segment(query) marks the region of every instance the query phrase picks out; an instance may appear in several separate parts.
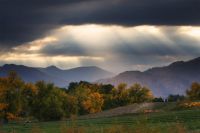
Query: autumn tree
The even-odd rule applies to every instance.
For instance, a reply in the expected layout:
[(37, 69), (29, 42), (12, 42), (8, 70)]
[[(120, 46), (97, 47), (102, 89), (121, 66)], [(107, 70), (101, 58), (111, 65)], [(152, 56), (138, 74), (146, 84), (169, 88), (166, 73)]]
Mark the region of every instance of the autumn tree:
[(6, 113), (8, 107), (8, 103), (6, 102), (5, 97), (6, 91), (7, 91), (5, 86), (6, 80), (6, 78), (0, 78), (0, 118), (7, 122), (8, 120), (6, 116), (7, 111)]
[(97, 92), (92, 92), (94, 93), (90, 93), (86, 99), (82, 102), (83, 108), (89, 113), (96, 113), (101, 111), (102, 109), (103, 104), (104, 102), (103, 98), (101, 94)]
[(190, 100), (200, 100), (200, 84), (196, 82), (192, 83), (192, 84), (189, 90), (186, 91), (186, 93), (187, 95)]
[(79, 82), (77, 86), (73, 89), (70, 89), (74, 91), (69, 91), (69, 94), (77, 98), (78, 104), (78, 111), (80, 115), (89, 113), (93, 113), (101, 111), (103, 104), (104, 100), (103, 99), (103, 95), (99, 93), (97, 88), (98, 88), (97, 84), (91, 84), (87, 82), (82, 82), (84, 81), (80, 82)]
[(11, 119), (15, 117), (19, 116), (22, 111), (23, 104), (22, 99), (23, 97), (21, 95), (22, 89), (25, 85), (22, 79), (18, 77), (17, 73), (13, 72), (10, 72), (8, 76), (4, 78), (0, 78), (0, 102), (1, 106), (4, 105), (4, 106), (5, 107), (0, 109), (4, 109), (0, 111), (3, 112), (3, 116), (6, 121), (10, 118)]
[[(124, 82), (115, 87), (109, 84), (105, 85), (96, 83), (91, 83), (83, 81), (70, 83), (68, 89), (55, 87), (54, 84), (43, 81), (39, 81), (35, 83), (25, 83), (15, 72), (11, 72), (8, 76), (0, 79), (0, 117), (6, 121), (9, 119), (17, 117), (28, 117), (33, 116), (33, 117), (43, 121), (50, 120), (59, 120), (62, 118), (70, 117), (72, 115), (81, 115), (91, 113), (96, 113), (102, 110), (130, 104), (150, 101), (153, 97), (152, 93), (148, 87), (142, 86), (139, 84), (135, 84), (129, 87)], [(198, 96), (195, 95), (199, 94), (197, 90), (199, 84), (193, 84), (192, 89), (187, 92), (190, 97), (197, 99)]]

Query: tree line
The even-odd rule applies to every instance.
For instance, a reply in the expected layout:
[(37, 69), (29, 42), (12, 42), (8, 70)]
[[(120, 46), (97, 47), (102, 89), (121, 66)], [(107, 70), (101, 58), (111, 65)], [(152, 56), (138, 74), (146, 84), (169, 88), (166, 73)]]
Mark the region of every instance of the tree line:
[[(15, 72), (10, 72), (7, 77), (0, 78), (0, 119), (6, 121), (14, 119), (27, 118), (33, 118), (41, 121), (58, 120), (70, 117), (74, 115), (81, 115), (98, 112), (109, 109), (134, 103), (151, 102), (153, 101), (156, 102), (160, 101), (162, 98), (155, 98), (149, 88), (136, 83), (129, 87), (124, 83), (122, 83), (115, 87), (109, 84), (100, 84), (85, 82), (83, 81), (70, 83), (67, 89), (63, 88), (56, 87), (53, 83), (48, 83), (43, 81), (39, 81), (35, 83), (27, 83), (22, 80)], [(200, 99), (200, 84), (194, 83), (191, 87), (191, 89), (187, 91), (187, 95), (190, 99), (195, 100)]]

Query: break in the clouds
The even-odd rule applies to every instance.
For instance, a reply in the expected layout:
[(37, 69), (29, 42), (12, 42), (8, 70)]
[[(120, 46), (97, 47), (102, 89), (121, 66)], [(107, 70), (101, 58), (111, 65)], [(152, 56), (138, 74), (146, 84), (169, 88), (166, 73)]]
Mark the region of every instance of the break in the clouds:
[(1, 55), (1, 63), (11, 63), (22, 64), (32, 66), (44, 66), (55, 65), (61, 68), (68, 68), (80, 66), (87, 66), (96, 65), (117, 73), (126, 70), (143, 70), (155, 66), (166, 65), (177, 60), (185, 60), (194, 58), (200, 55), (200, 27), (184, 26), (149, 26), (147, 25), (130, 27), (126, 27), (115, 25), (110, 26), (100, 25), (96, 25), (64, 26), (53, 31), (48, 36), (14, 47), (8, 52)]
[(65, 25), (75, 25), (90, 24), (121, 25), (126, 26), (149, 25), (200, 25), (200, 0), (0, 0), (0, 45), (1, 49), (7, 50), (11, 47), (19, 45), (47, 36), (51, 30), (58, 28)]

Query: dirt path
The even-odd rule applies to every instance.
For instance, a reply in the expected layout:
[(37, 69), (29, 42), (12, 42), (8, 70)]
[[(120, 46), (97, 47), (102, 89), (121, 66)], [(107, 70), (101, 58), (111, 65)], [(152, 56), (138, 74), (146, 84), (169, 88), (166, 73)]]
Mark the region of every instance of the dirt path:
[(160, 103), (143, 103), (139, 104), (134, 104), (121, 107), (115, 108), (110, 110), (104, 111), (98, 113), (92, 114), (81, 116), (78, 118), (82, 119), (93, 118), (106, 117), (117, 116), (126, 114), (130, 114), (137, 113), (141, 112), (145, 110), (150, 110), (154, 108), (157, 104), (162, 104)]

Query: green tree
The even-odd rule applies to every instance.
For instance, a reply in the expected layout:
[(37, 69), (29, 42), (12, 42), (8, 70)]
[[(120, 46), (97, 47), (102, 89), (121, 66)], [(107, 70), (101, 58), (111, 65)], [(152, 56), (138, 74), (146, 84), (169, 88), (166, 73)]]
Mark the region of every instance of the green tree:
[(175, 95), (170, 94), (167, 99), (168, 102), (175, 102), (184, 100), (186, 98), (184, 96), (180, 95), (179, 94)]
[(153, 95), (150, 89), (144, 86), (140, 86), (142, 85), (136, 83), (136, 84), (133, 85), (128, 89), (129, 93), (130, 103), (137, 103), (151, 101), (153, 99)]
[(116, 91), (117, 89), (117, 94), (115, 98), (116, 101), (117, 99), (116, 104), (119, 106), (121, 106), (129, 104), (129, 99), (128, 94), (129, 96), (127, 88), (127, 84), (123, 83), (122, 83), (118, 85)]
[(43, 82), (45, 81), (40, 81), (36, 83), (36, 86), (38, 90), (38, 92), (35, 98), (32, 102), (33, 103), (32, 108), (32, 115), (39, 119), (40, 120), (58, 120), (65, 116), (65, 113), (63, 107), (62, 90), (61, 90), (53, 85), (54, 84), (48, 83)]
[(118, 88), (113, 88), (112, 91), (112, 95), (108, 95), (106, 101), (105, 100), (106, 105), (109, 105), (110, 103), (110, 107), (113, 107), (111, 108), (125, 105), (129, 104), (128, 103), (128, 97), (127, 84), (123, 83), (120, 84), (116, 87)]
[(22, 98), (22, 100), (21, 98), (23, 104), (22, 111), (22, 115), (25, 117), (31, 115), (31, 111), (32, 109), (33, 103), (36, 98), (38, 91), (37, 87), (33, 84), (31, 83), (26, 83), (23, 88), (22, 91), (22, 95), (21, 93)]
[(61, 95), (62, 99), (63, 105), (62, 107), (64, 111), (66, 117), (69, 117), (73, 115), (77, 115), (78, 113), (78, 108), (79, 110), (78, 105), (78, 101), (76, 97), (63, 92), (62, 93)]
[(164, 102), (163, 98), (161, 97), (157, 97), (152, 100), (154, 102)]
[(111, 94), (114, 87), (114, 86), (110, 84), (106, 84), (104, 85), (98, 85), (100, 86), (99, 90), (100, 88), (99, 92), (103, 94)]

